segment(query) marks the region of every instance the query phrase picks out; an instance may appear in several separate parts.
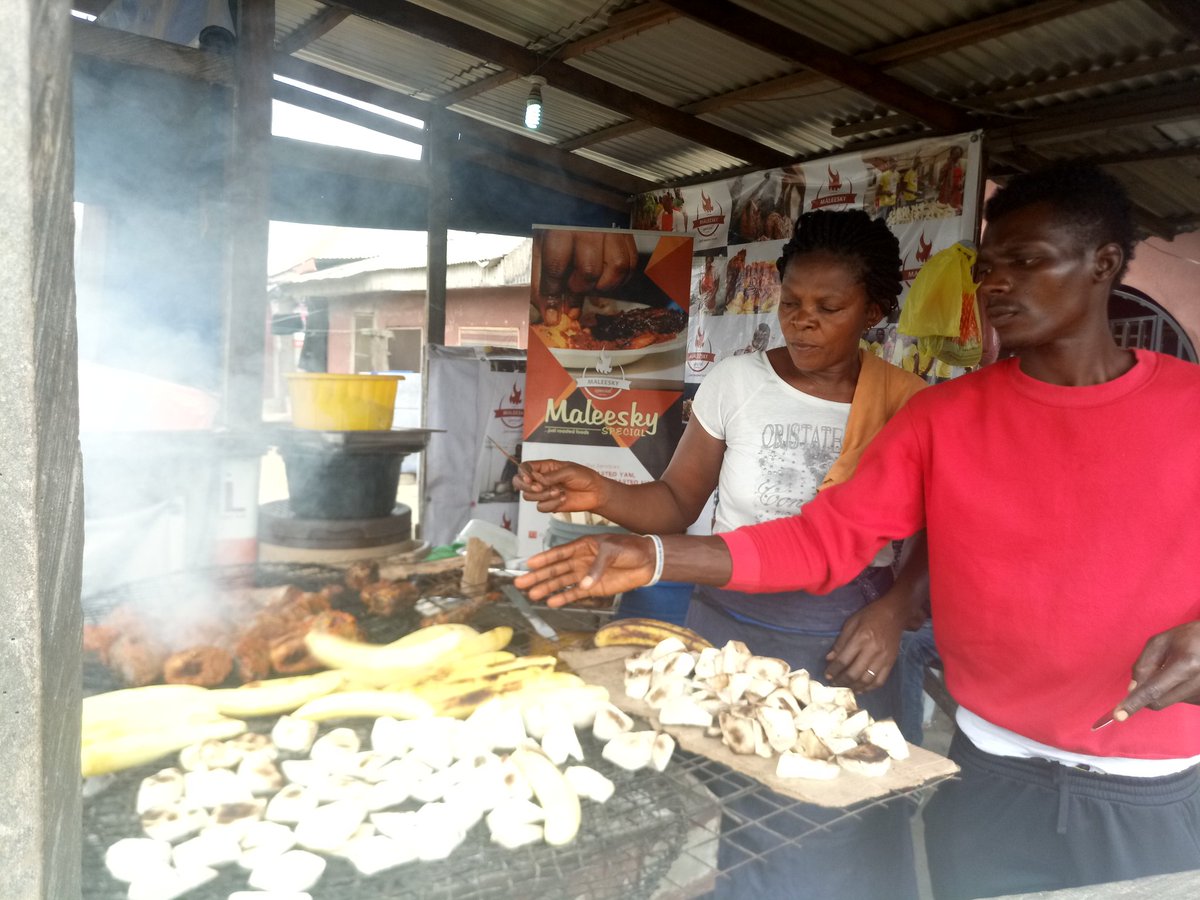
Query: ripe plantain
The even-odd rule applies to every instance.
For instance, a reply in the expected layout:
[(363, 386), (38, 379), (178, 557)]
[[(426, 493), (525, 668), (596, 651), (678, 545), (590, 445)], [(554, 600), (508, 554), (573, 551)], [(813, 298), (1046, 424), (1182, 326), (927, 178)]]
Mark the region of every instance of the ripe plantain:
[(659, 620), (646, 618), (628, 618), (615, 620), (603, 626), (594, 633), (593, 641), (596, 647), (626, 646), (654, 647), (664, 639), (674, 637), (681, 641), (688, 651), (696, 652), (712, 646), (708, 641), (690, 629), (680, 625)]

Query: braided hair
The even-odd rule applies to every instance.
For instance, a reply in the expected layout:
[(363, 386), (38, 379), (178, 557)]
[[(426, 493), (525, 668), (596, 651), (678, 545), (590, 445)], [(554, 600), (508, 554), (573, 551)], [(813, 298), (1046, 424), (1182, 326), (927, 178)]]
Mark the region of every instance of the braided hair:
[(879, 305), (887, 319), (898, 307), (897, 299), (902, 287), (902, 268), (898, 240), (882, 219), (875, 219), (862, 210), (814, 211), (800, 216), (791, 239), (784, 246), (777, 265), (781, 278), (792, 260), (812, 254), (827, 254), (848, 264), (865, 290), (869, 301)]
[(1136, 233), (1131, 202), (1121, 182), (1095, 165), (1070, 161), (1059, 161), (1044, 168), (1015, 176), (988, 201), (985, 208), (985, 218), (992, 223), (1015, 211), (1037, 203), (1045, 203), (1053, 207), (1055, 219), (1071, 228), (1083, 240), (1098, 245), (1117, 243), (1124, 256), (1124, 262), (1114, 279), (1119, 282), (1133, 257)]

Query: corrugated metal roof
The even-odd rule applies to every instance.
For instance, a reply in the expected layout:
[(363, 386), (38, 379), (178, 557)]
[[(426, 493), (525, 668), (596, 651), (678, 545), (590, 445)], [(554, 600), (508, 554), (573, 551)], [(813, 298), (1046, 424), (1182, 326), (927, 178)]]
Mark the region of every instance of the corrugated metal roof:
[[(1080, 0), (1072, 4), (1043, 0), (783, 0), (735, 0), (736, 6), (844, 54), (866, 54), (882, 72), (934, 100), (951, 100), (981, 121), (990, 121), (1001, 134), (1011, 125), (1047, 122), (1035, 136), (1018, 141), (1047, 158), (1084, 155), (1104, 157), (1171, 151), (1174, 143), (1200, 139), (1200, 36), (1143, 0)], [(424, 9), (536, 54), (531, 58), (559, 62), (676, 111), (702, 102), (698, 119), (791, 159), (839, 152), (855, 145), (903, 139), (930, 131), (912, 115), (897, 115), (896, 104), (812, 75), (782, 46), (770, 51), (697, 19), (707, 8), (664, 10), (653, 0), (421, 0), (413, 5), (397, 1), (391, 26), (352, 15), (295, 54), (300, 58), (429, 102), (504, 71), (501, 63), (431, 41), (404, 28)], [(521, 76), (454, 102), (453, 111), (531, 138), (540, 148), (569, 141), (576, 155), (657, 184), (694, 181), (747, 165), (744, 159), (711, 146), (704, 132), (630, 109), (608, 95), (580, 97), (551, 81), (543, 90), (546, 109), (542, 131), (531, 135), (521, 125), (529, 81)], [(1113, 163), (1144, 209), (1168, 223), (1200, 215), (1200, 191), (1194, 191), (1197, 158), (1174, 158)], [(1172, 89), (1197, 85), (1197, 109), (1179, 98), (1155, 121), (1131, 121), (1110, 128), (1103, 115), (1078, 127), (1085, 135), (1053, 130), (1054, 120), (1078, 104)], [(283, 39), (327, 8), (314, 0), (276, 0), (277, 31)], [(576, 43), (632, 18), (640, 28), (582, 48)], [(1017, 141), (1010, 137), (991, 158), (1018, 165), (1003, 153)], [(387, 4), (370, 7), (388, 16)], [(1006, 23), (1021, 16), (1020, 28)]]

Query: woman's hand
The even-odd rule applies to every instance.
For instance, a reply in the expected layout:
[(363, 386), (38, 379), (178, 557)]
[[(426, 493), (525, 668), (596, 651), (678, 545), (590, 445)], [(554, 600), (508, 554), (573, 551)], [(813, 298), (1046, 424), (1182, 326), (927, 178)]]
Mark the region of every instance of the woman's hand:
[(899, 651), (901, 637), (908, 619), (906, 602), (899, 601), (888, 593), (848, 618), (827, 657), (828, 664), (825, 676), (830, 683), (846, 686), (859, 693), (870, 691), (883, 685), (895, 664)]
[(527, 564), (530, 571), (516, 578), (515, 585), (535, 600), (545, 599), (549, 607), (559, 607), (589, 596), (609, 596), (639, 587), (650, 581), (655, 569), (656, 555), (653, 542), (648, 537), (632, 535), (606, 535), (597, 537), (587, 537), (547, 550), (528, 559)]
[(524, 500), (536, 502), (538, 511), (550, 513), (558, 512), (593, 511), (606, 502), (606, 479), (590, 468), (573, 463), (556, 460), (533, 460), (522, 463), (512, 481), (513, 487), (520, 492)]

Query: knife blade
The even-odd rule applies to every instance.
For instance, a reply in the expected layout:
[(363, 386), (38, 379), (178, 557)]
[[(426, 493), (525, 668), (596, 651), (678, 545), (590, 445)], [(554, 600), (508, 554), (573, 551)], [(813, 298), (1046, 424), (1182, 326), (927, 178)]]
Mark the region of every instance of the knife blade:
[(511, 584), (505, 584), (500, 587), (502, 592), (531, 624), (537, 634), (548, 640), (555, 641), (559, 640), (557, 633), (541, 616), (536, 613), (528, 600), (522, 592)]
[(1096, 731), (1107, 726), (1115, 721), (1114, 716), (1110, 713), (1108, 713), (1099, 718), (1091, 727), (1091, 731)]

